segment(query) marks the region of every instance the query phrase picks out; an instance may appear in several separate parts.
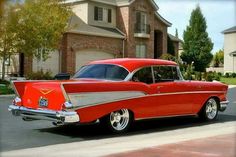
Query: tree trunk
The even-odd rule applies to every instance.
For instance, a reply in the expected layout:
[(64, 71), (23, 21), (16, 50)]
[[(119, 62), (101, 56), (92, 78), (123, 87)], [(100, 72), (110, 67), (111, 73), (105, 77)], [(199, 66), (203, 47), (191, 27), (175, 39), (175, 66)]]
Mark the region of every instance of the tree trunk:
[(19, 53), (19, 64), (20, 62), (19, 67), (19, 75), (20, 77), (24, 77), (24, 69), (25, 71), (24, 66), (24, 59), (25, 61), (24, 53)]
[(2, 80), (6, 79), (5, 78), (5, 63), (6, 59), (6, 55), (3, 51), (3, 55), (2, 60), (3, 58), (2, 67)]

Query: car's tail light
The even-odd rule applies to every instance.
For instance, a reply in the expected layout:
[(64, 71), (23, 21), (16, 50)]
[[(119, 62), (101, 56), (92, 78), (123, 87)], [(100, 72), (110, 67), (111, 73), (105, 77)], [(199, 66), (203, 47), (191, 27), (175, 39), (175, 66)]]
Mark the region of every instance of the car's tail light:
[(73, 108), (73, 106), (71, 102), (65, 102), (64, 104), (63, 102), (62, 109), (69, 109)]
[(17, 97), (13, 100), (12, 104), (17, 106), (21, 106), (21, 101), (22, 103), (21, 98)]

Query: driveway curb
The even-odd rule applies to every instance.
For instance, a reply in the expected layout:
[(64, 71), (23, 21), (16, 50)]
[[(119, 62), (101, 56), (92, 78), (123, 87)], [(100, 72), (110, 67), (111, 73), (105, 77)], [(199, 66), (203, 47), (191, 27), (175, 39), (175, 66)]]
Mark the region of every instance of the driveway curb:
[(7, 97), (6, 98), (10, 97), (14, 97), (16, 95), (14, 94), (10, 94), (6, 95), (0, 95), (0, 99), (1, 98)]

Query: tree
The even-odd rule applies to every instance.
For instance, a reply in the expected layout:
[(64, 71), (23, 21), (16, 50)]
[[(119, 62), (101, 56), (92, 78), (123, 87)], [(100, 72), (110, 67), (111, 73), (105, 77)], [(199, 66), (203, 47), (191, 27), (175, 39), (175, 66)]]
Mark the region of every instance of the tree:
[(189, 67), (193, 62), (193, 64), (195, 71), (200, 72), (204, 72), (206, 68), (210, 63), (213, 57), (211, 53), (212, 47), (213, 49), (213, 44), (211, 40), (208, 36), (208, 34), (206, 30), (207, 28), (206, 20), (203, 15), (201, 11), (200, 6), (198, 6), (192, 11), (190, 19), (189, 24), (184, 32), (183, 54), (182, 52), (181, 57), (181, 59), (188, 64)]
[(175, 30), (175, 37), (179, 38), (178, 31), (177, 27)]
[(66, 31), (67, 27), (68, 20), (71, 14), (70, 10), (67, 6), (63, 5), (61, 0), (25, 0), (24, 3), (14, 3), (13, 6), (8, 7), (4, 8), (4, 16), (1, 16), (0, 39), (0, 55), (3, 61), (2, 76), (4, 80), (5, 70), (5, 61), (8, 57), (14, 53), (23, 53), (27, 56), (31, 57), (35, 57), (40, 60), (42, 59), (45, 61), (48, 57), (49, 52), (53, 50), (58, 49), (63, 33)]
[(2, 77), (1, 77), (4, 81), (5, 77), (5, 64), (7, 59), (10, 58), (11, 55), (16, 52), (16, 44), (15, 33), (11, 28), (15, 27), (14, 26), (17, 15), (15, 11), (15, 7), (10, 5), (5, 5), (3, 8), (3, 13), (1, 17), (0, 18), (0, 23), (1, 27), (0, 28), (0, 55), (2, 62)]
[(214, 67), (219, 67), (219, 66), (224, 64), (224, 51), (222, 50), (218, 50), (220, 51), (216, 52), (213, 58), (213, 63)]
[(5, 0), (0, 0), (0, 17), (1, 17), (3, 13)]
[(48, 57), (48, 53), (58, 48), (63, 34), (66, 31), (68, 19), (70, 17), (71, 13), (70, 9), (64, 5), (61, 4), (61, 0), (26, 0), (24, 4), (21, 7), (19, 13), (20, 18), (17, 24), (17, 30), (18, 46), (20, 52), (22, 52), (28, 56), (34, 56), (38, 59), (46, 60)]

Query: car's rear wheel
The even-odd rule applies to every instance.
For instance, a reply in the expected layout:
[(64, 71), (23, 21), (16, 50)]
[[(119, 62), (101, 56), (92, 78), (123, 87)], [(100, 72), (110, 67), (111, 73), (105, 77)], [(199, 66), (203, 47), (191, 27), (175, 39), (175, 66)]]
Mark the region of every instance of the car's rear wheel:
[(214, 98), (210, 98), (205, 104), (199, 115), (199, 116), (205, 120), (209, 121), (213, 120), (217, 118), (219, 105), (218, 106), (218, 101)]
[(128, 109), (123, 109), (116, 111), (112, 112), (107, 116), (103, 119), (103, 124), (105, 121), (105, 124), (109, 129), (110, 130), (115, 133), (122, 133), (127, 131), (130, 126), (131, 122), (133, 121), (133, 117), (131, 113)]

